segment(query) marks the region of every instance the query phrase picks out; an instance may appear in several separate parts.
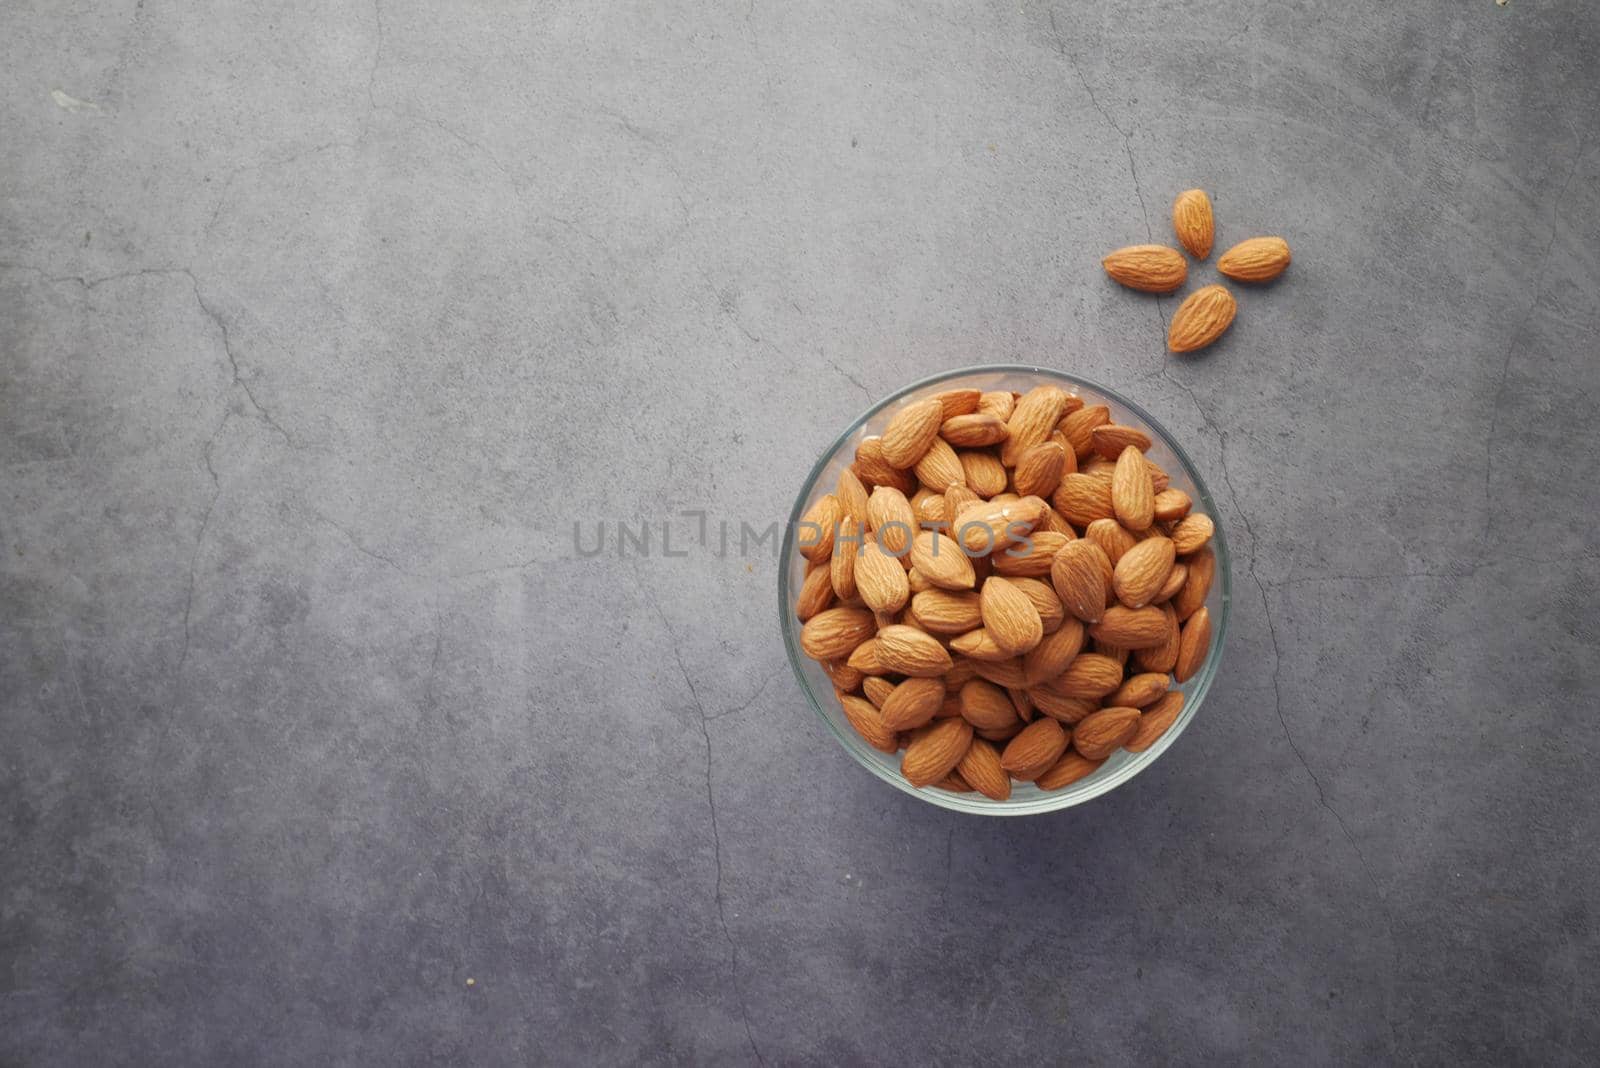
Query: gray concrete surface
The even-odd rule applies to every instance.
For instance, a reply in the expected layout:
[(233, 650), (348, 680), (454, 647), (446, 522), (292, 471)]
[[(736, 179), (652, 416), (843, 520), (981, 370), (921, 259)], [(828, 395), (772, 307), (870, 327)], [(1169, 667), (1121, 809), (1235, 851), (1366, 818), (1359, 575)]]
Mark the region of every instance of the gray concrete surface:
[[(1600, 260), (1600, 11), (1580, 1), (1062, 3), (338, 4), (32, 3), (0, 11), (0, 1064), (139, 1064), (1592, 1063), (1600, 1054), (1597, 912), (1597, 422)], [(1129, 392), (1187, 441), (1219, 494), (1236, 554), (1236, 612), (1223, 675), (1194, 727), (1151, 773), (1085, 809), (1018, 822), (966, 819), (898, 795), (849, 762), (800, 700), (776, 631), (774, 560), (687, 545), (685, 509), (759, 526), (782, 517), (816, 454), (869, 399), (940, 368), (1007, 359), (1047, 360)], [(1171, 304), (1116, 289), (1097, 268), (1107, 249), (1166, 234), (1170, 197), (1196, 183), (1214, 194), (1221, 247), (1260, 232), (1287, 235), (1297, 260), (1280, 284), (1242, 293), (1239, 322), (1215, 351), (1180, 363), (1161, 350)], [(669, 520), (682, 556), (574, 553), (572, 523)]]

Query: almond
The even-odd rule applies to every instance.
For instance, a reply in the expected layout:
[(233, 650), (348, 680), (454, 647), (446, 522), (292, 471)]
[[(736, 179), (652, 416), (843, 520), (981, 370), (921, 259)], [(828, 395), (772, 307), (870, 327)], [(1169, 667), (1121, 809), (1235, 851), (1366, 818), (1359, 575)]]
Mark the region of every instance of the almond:
[(950, 644), (951, 650), (976, 661), (1002, 661), (1012, 659), (1016, 656), (1012, 651), (1001, 647), (984, 628), (979, 628), (951, 639)]
[(983, 412), (976, 412), (949, 418), (941, 425), (940, 436), (953, 446), (960, 448), (970, 448), (991, 446), (1004, 441), (1008, 433), (1005, 420), (995, 414)]
[(1108, 707), (1093, 713), (1074, 726), (1071, 740), (1073, 748), (1087, 760), (1101, 760), (1107, 758), (1133, 736), (1137, 729), (1141, 713), (1138, 709), (1125, 707)]
[(931, 634), (946, 636), (958, 635), (980, 627), (982, 623), (979, 594), (975, 592), (931, 589), (912, 597), (911, 610), (917, 621)]
[(872, 490), (868, 503), (867, 520), (879, 543), (895, 558), (903, 559), (918, 528), (918, 524), (913, 509), (905, 495), (900, 489), (889, 486), (880, 486)]
[(957, 693), (966, 682), (976, 677), (975, 663), (965, 657), (953, 657), (953, 667), (945, 676), (946, 689), (948, 693)]
[(1077, 536), (1074, 529), (1063, 516), (1052, 507), (1047, 505), (1043, 513), (1043, 517), (1038, 525), (1038, 529), (1049, 532), (1062, 534), (1066, 539), (1071, 540)]
[(1006, 746), (1001, 756), (1001, 766), (1019, 781), (1031, 781), (1055, 764), (1067, 747), (1069, 738), (1057, 720), (1045, 718), (1034, 721), (1016, 735)]
[(839, 504), (840, 515), (853, 517), (864, 522), (868, 515), (868, 491), (854, 471), (847, 467), (840, 471), (835, 492)]
[(1168, 691), (1169, 677), (1164, 673), (1144, 673), (1132, 676), (1117, 690), (1106, 699), (1108, 705), (1142, 708), (1152, 704), (1163, 696)]
[(1028, 534), (1042, 517), (1046, 505), (1039, 498), (1022, 498), (1013, 503), (1001, 501), (980, 502), (963, 510), (955, 517), (952, 532), (957, 541), (970, 553), (980, 555), (990, 553)]
[(876, 650), (878, 660), (890, 673), (922, 677), (940, 677), (953, 666), (949, 653), (933, 636), (910, 626), (897, 624), (881, 628), (876, 635)]
[(854, 575), (855, 565), (864, 536), (864, 524), (847, 514), (841, 520), (834, 541), (830, 563), (830, 580), (839, 599), (850, 600), (858, 594)]
[(975, 505), (983, 503), (982, 499), (963, 481), (948, 486), (944, 493), (947, 515), (951, 524), (954, 525), (958, 517), (965, 511)]
[(811, 562), (827, 561), (831, 555), (837, 526), (842, 517), (839, 511), (838, 499), (831, 494), (826, 494), (815, 503), (800, 522), (797, 531), (797, 546), (804, 557)]
[(888, 674), (888, 668), (879, 660), (877, 652), (877, 643), (875, 639), (868, 639), (859, 643), (849, 654), (847, 664), (852, 668), (869, 676)]
[(1192, 503), (1188, 495), (1181, 490), (1170, 488), (1157, 493), (1153, 503), (1154, 518), (1158, 521), (1167, 522), (1180, 519), (1188, 513)]
[(1214, 236), (1214, 223), (1211, 203), (1206, 193), (1199, 189), (1190, 189), (1179, 194), (1174, 202), (1172, 213), (1174, 231), (1183, 247), (1198, 260), (1206, 260), (1212, 248)]
[(1204, 662), (1209, 652), (1211, 636), (1211, 627), (1208, 608), (1201, 607), (1183, 623), (1178, 652), (1173, 674), (1178, 684), (1185, 682), (1195, 674)]
[(1114, 464), (1121, 456), (1127, 447), (1132, 446), (1142, 453), (1149, 450), (1153, 443), (1149, 435), (1138, 428), (1121, 424), (1108, 423), (1094, 428), (1091, 433), (1094, 452), (1105, 460)]
[(922, 531), (914, 537), (909, 555), (913, 565), (932, 585), (947, 589), (971, 589), (977, 580), (972, 563), (955, 541), (936, 531)]
[(1220, 257), (1217, 266), (1220, 273), (1238, 281), (1256, 283), (1270, 281), (1282, 273), (1291, 262), (1290, 248), (1282, 237), (1259, 237), (1245, 240), (1235, 245)]
[(1092, 432), (1095, 428), (1110, 423), (1110, 409), (1103, 404), (1084, 407), (1063, 417), (1058, 424), (1058, 429), (1070, 444), (1078, 461), (1086, 458), (1093, 450)]
[(980, 390), (973, 388), (959, 388), (938, 393), (937, 398), (941, 405), (941, 419), (945, 420), (977, 412), (982, 394)]
[(801, 622), (805, 622), (831, 605), (835, 598), (830, 576), (830, 568), (826, 566), (812, 565), (805, 575), (799, 592), (796, 599), (796, 615)]
[(1141, 714), (1138, 726), (1133, 737), (1124, 743), (1124, 747), (1134, 752), (1142, 752), (1163, 735), (1177, 719), (1183, 707), (1184, 697), (1183, 691), (1173, 690), (1165, 694)]
[(953, 718), (961, 715), (961, 708), (959, 696), (947, 693), (939, 709), (935, 714), (935, 718)]
[(1099, 638), (1090, 638), (1090, 651), (1109, 658), (1125, 668), (1131, 651), (1128, 647), (1118, 645)]
[(919, 727), (933, 720), (945, 700), (945, 690), (941, 679), (912, 677), (900, 682), (889, 695), (882, 706), (881, 713), (883, 723), (887, 728), (897, 731)]
[(1206, 545), (1214, 533), (1214, 524), (1210, 517), (1202, 513), (1194, 513), (1181, 520), (1173, 530), (1172, 539), (1178, 555), (1186, 556), (1197, 551)]
[(867, 700), (845, 693), (839, 698), (846, 718), (853, 728), (874, 748), (890, 754), (897, 752), (899, 747), (896, 731), (886, 726), (879, 709)]
[(875, 612), (896, 613), (904, 608), (910, 595), (908, 575), (900, 560), (890, 555), (874, 540), (868, 539), (855, 559), (854, 574), (857, 592), (866, 606)]
[(1182, 589), (1186, 582), (1188, 573), (1187, 565), (1180, 563), (1175, 563), (1172, 567), (1165, 582), (1149, 603), (1160, 604), (1169, 601)]
[(1107, 275), (1121, 284), (1144, 292), (1169, 293), (1181, 287), (1187, 278), (1187, 263), (1179, 251), (1162, 245), (1146, 244), (1125, 247), (1114, 251), (1104, 257), (1102, 262)]
[(862, 679), (861, 687), (864, 694), (876, 707), (881, 708), (888, 695), (894, 690), (896, 684), (885, 678), (877, 676), (867, 676)]
[(1084, 539), (1100, 547), (1114, 568), (1120, 561), (1124, 554), (1138, 544), (1138, 539), (1114, 519), (1099, 519), (1087, 525), (1084, 534)]
[(1025, 593), (1033, 603), (1040, 616), (1043, 629), (1046, 635), (1053, 633), (1063, 625), (1065, 611), (1054, 591), (1048, 583), (1037, 578), (1027, 577), (1013, 577), (1013, 584)]
[(943, 438), (936, 438), (913, 467), (919, 480), (924, 486), (942, 488), (965, 480), (964, 468), (954, 449)]
[(1085, 632), (1081, 623), (1077, 619), (1064, 620), (1058, 629), (1044, 637), (1036, 647), (1023, 656), (1024, 679), (1029, 687), (1040, 685), (1060, 676), (1082, 650)]
[(915, 732), (906, 748), (901, 765), (902, 774), (912, 785), (920, 788), (941, 780), (954, 769), (972, 742), (973, 732), (971, 725), (961, 718), (940, 720)]
[(1101, 705), (1098, 699), (1077, 698), (1065, 697), (1043, 686), (1031, 688), (1028, 692), (1035, 704), (1037, 710), (1068, 725), (1074, 724), (1098, 709)]
[(1179, 650), (1180, 631), (1177, 616), (1170, 603), (1158, 606), (1165, 619), (1167, 632), (1163, 644), (1136, 651), (1135, 659), (1140, 668), (1146, 672), (1169, 672), (1173, 670)]
[(994, 576), (985, 581), (980, 591), (980, 602), (984, 628), (991, 640), (1008, 655), (1023, 655), (1036, 647), (1043, 638), (1042, 621), (1030, 598), (1004, 577)]
[(1123, 665), (1116, 660), (1098, 653), (1080, 653), (1062, 674), (1044, 684), (1049, 689), (1062, 696), (1090, 699), (1099, 699), (1119, 688), (1123, 678)]
[(978, 675), (985, 680), (1005, 688), (1015, 688), (1024, 686), (1022, 660), (1019, 656), (1005, 660), (991, 661), (973, 660), (974, 668)]
[(989, 559), (995, 572), (1010, 577), (1022, 577), (1039, 578), (1050, 574), (1055, 554), (1073, 539), (1067, 535), (1041, 530), (1027, 535), (1025, 539), (991, 555)]
[(943, 778), (933, 784), (934, 788), (956, 793), (969, 793), (974, 792), (972, 787), (967, 783), (957, 770), (953, 770)]
[(1103, 616), (1112, 565), (1102, 549), (1091, 541), (1077, 540), (1068, 543), (1058, 550), (1053, 560), (1051, 574), (1052, 584), (1066, 612), (1084, 622), (1096, 622)]
[(853, 692), (864, 684), (865, 678), (861, 672), (849, 666), (844, 660), (819, 661), (824, 671), (829, 677), (838, 691), (848, 694)]
[(1031, 722), (1034, 718), (1034, 706), (1030, 696), (1025, 689), (1012, 688), (1007, 690), (1007, 694), (1020, 720), (1025, 723)]
[(801, 635), (801, 646), (806, 655), (816, 660), (833, 660), (850, 655), (856, 647), (873, 636), (876, 626), (872, 613), (866, 609), (835, 607), (819, 612), (803, 625)]
[(1215, 557), (1212, 549), (1208, 546), (1186, 559), (1188, 574), (1184, 585), (1171, 602), (1178, 620), (1186, 620), (1204, 604), (1208, 596), (1215, 569)]
[(1085, 526), (1097, 519), (1115, 517), (1110, 483), (1083, 473), (1065, 474), (1051, 499), (1052, 506), (1069, 522), (1079, 526)]
[(908, 472), (895, 468), (885, 459), (882, 449), (882, 438), (869, 437), (858, 443), (852, 468), (861, 482), (868, 486), (890, 486), (907, 495), (916, 488), (914, 477)]
[(919, 525), (936, 529), (948, 525), (950, 517), (947, 513), (947, 506), (943, 495), (923, 486), (909, 500), (915, 517)]
[(968, 783), (978, 792), (994, 800), (1003, 801), (1009, 798), (1011, 793), (1010, 777), (1002, 766), (1000, 754), (991, 742), (976, 737), (956, 767), (964, 781)]
[(913, 567), (907, 571), (908, 588), (913, 595), (935, 587), (925, 576)]
[(1067, 751), (1058, 762), (1035, 780), (1036, 786), (1042, 790), (1054, 790), (1062, 788), (1091, 774), (1100, 767), (1103, 761), (1091, 761), (1074, 751)]
[(1222, 285), (1208, 285), (1194, 292), (1176, 309), (1169, 326), (1168, 346), (1173, 353), (1187, 353), (1200, 350), (1215, 342), (1230, 326), (1238, 309), (1234, 297)]
[(1018, 715), (1006, 691), (993, 683), (980, 679), (974, 679), (962, 685), (959, 698), (962, 716), (976, 728), (982, 730), (998, 730), (1008, 728), (1018, 721)]
[(1156, 601), (1174, 567), (1175, 553), (1173, 541), (1161, 536), (1155, 536), (1139, 542), (1124, 553), (1114, 566), (1112, 585), (1117, 596), (1128, 608), (1141, 608)]
[(1052, 441), (1046, 441), (1029, 448), (1021, 454), (1011, 477), (1014, 489), (1019, 495), (1047, 497), (1054, 492), (1065, 472), (1067, 452), (1064, 447)]
[(1008, 437), (1001, 447), (1000, 459), (1007, 466), (1015, 466), (1023, 451), (1046, 440), (1062, 416), (1068, 405), (1067, 393), (1054, 385), (1040, 385), (1032, 389), (1018, 400), (1008, 422)]
[(903, 469), (912, 467), (923, 455), (936, 438), (944, 416), (941, 402), (934, 396), (906, 405), (891, 418), (882, 435), (882, 457), (893, 467)]
[(1089, 627), (1089, 634), (1098, 641), (1106, 642), (1123, 650), (1151, 648), (1162, 644), (1167, 640), (1168, 628), (1166, 617), (1160, 607), (1129, 608), (1119, 604), (1107, 608), (1102, 619)]
[(1004, 491), (1008, 480), (1006, 468), (993, 453), (985, 451), (965, 450), (955, 455), (958, 461), (957, 474), (951, 481), (962, 481), (981, 497), (991, 497)]
[(1148, 528), (1154, 520), (1154, 491), (1153, 482), (1142, 451), (1130, 444), (1120, 454), (1114, 470), (1112, 484), (1112, 501), (1116, 517), (1123, 526), (1133, 531), (1142, 531)]
[(984, 392), (980, 398), (978, 412), (994, 415), (1003, 420), (1009, 420), (1014, 410), (1016, 398), (1012, 392), (1007, 391)]

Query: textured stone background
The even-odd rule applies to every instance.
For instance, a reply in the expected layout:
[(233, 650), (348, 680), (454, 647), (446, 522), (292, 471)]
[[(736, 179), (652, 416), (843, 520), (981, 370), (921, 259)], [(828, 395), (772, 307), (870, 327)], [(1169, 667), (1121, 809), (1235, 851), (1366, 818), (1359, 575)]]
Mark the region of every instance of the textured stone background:
[[(1483, 1062), (1592, 1063), (1599, 1053), (1596, 561), (1600, 227), (1600, 11), (1585, 1), (900, 3), (216, 3), (23, 1), (0, 15), (0, 1062), (10, 1065), (445, 1063)], [(572, 521), (660, 520), (686, 508), (760, 525), (783, 516), (815, 455), (868, 400), (936, 369), (1007, 359), (1043, 360), (1126, 390), (1186, 440), (1219, 495), (1236, 554), (1234, 626), (1221, 679), (1192, 729), (1150, 773), (1083, 810), (1014, 822), (957, 817), (896, 793), (854, 766), (802, 703), (777, 635), (772, 557), (574, 558)], [(1239, 323), (1208, 355), (1178, 363), (1161, 351), (1168, 302), (1119, 291), (1097, 268), (1106, 249), (1166, 234), (1171, 195), (1198, 183), (1215, 197), (1220, 247), (1261, 232), (1287, 235), (1297, 260), (1279, 285), (1242, 293)]]

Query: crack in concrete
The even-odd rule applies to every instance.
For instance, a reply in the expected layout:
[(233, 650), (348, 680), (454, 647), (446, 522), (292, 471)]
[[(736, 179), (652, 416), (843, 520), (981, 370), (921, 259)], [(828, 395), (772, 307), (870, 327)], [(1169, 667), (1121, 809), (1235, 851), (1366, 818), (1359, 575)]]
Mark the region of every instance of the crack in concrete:
[(368, 547), (351, 531), (340, 523), (319, 511), (314, 511), (313, 514), (316, 519), (335, 529), (360, 553), (383, 563), (407, 577), (420, 577), (404, 567), (393, 558)]
[(706, 774), (706, 795), (713, 838), (715, 870), (714, 899), (722, 932), (729, 946), (731, 979), (749, 1045), (758, 1063), (766, 1064), (754, 1037), (747, 1005), (739, 978), (738, 949), (727, 921), (722, 887), (723, 871), (720, 831), (712, 779), (712, 744), (708, 726), (710, 720), (683, 658), (672, 627), (654, 591), (636, 565), (635, 570), (642, 588), (666, 634), (676, 663), (698, 715), (698, 726), (704, 742)]
[(844, 368), (835, 360), (829, 357), (824, 357), (829, 366), (862, 392), (870, 402), (873, 396), (872, 391), (853, 375)]
[(231, 410), (225, 412), (217, 427), (205, 444), (202, 452), (204, 464), (213, 485), (213, 491), (202, 514), (189, 565), (183, 619), (183, 642), (178, 662), (174, 670), (175, 684), (181, 688), (182, 674), (190, 651), (192, 634), (191, 623), (193, 601), (196, 589), (198, 560), (213, 511), (220, 496), (220, 479), (211, 458), (212, 448), (233, 414)]
[(745, 712), (764, 694), (775, 678), (779, 677), (780, 671), (776, 670), (768, 676), (748, 698), (737, 706), (706, 717), (707, 722), (716, 721)]
[(1550, 236), (1541, 255), (1540, 264), (1535, 274), (1529, 306), (1521, 321), (1509, 335), (1491, 408), (1489, 428), (1485, 438), (1485, 457), (1483, 486), (1484, 518), (1481, 539), (1486, 545), (1491, 534), (1494, 515), (1492, 504), (1492, 482), (1495, 448), (1500, 412), (1507, 389), (1514, 352), (1518, 341), (1531, 323), (1543, 297), (1544, 280), (1549, 268), (1552, 251), (1559, 235), (1559, 223), (1561, 206), (1585, 154), (1586, 137), (1580, 134), (1571, 167), (1560, 189), (1551, 202)]

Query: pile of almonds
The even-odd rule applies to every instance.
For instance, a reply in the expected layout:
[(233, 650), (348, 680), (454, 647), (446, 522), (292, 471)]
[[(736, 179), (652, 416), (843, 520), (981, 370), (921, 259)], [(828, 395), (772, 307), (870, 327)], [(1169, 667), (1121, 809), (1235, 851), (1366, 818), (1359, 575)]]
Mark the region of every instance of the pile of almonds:
[[(1205, 348), (1217, 340), (1230, 326), (1237, 312), (1237, 301), (1223, 285), (1211, 284), (1194, 291), (1178, 306), (1169, 325), (1168, 347), (1174, 353), (1189, 353)], [(1187, 280), (1188, 265), (1180, 251), (1163, 245), (1150, 244), (1125, 247), (1111, 252), (1101, 261), (1109, 277), (1129, 288), (1159, 294), (1174, 292)], [(1221, 274), (1236, 281), (1260, 284), (1275, 279), (1291, 264), (1290, 247), (1282, 237), (1254, 237), (1238, 243), (1220, 256), (1216, 266)], [(1214, 218), (1210, 199), (1202, 189), (1192, 189), (1179, 194), (1174, 203), (1172, 215), (1175, 235), (1189, 253), (1202, 262), (1209, 256), (1214, 240)]]
[(1196, 674), (1210, 652), (1211, 622), (1205, 603), (1215, 570), (1211, 522), (1146, 454), (1152, 439), (1139, 428), (1111, 423), (1109, 409), (1045, 383), (1025, 393), (955, 389), (908, 403), (893, 414), (880, 437), (864, 438), (833, 492), (818, 499), (796, 531), (808, 568), (796, 601), (803, 650), (828, 672), (847, 719), (869, 744), (889, 754), (905, 750), (900, 769), (911, 784), (1007, 799), (1014, 779), (1053, 791), (1092, 774), (1117, 749), (1146, 750), (1177, 720), (1185, 697), (1174, 687)]

